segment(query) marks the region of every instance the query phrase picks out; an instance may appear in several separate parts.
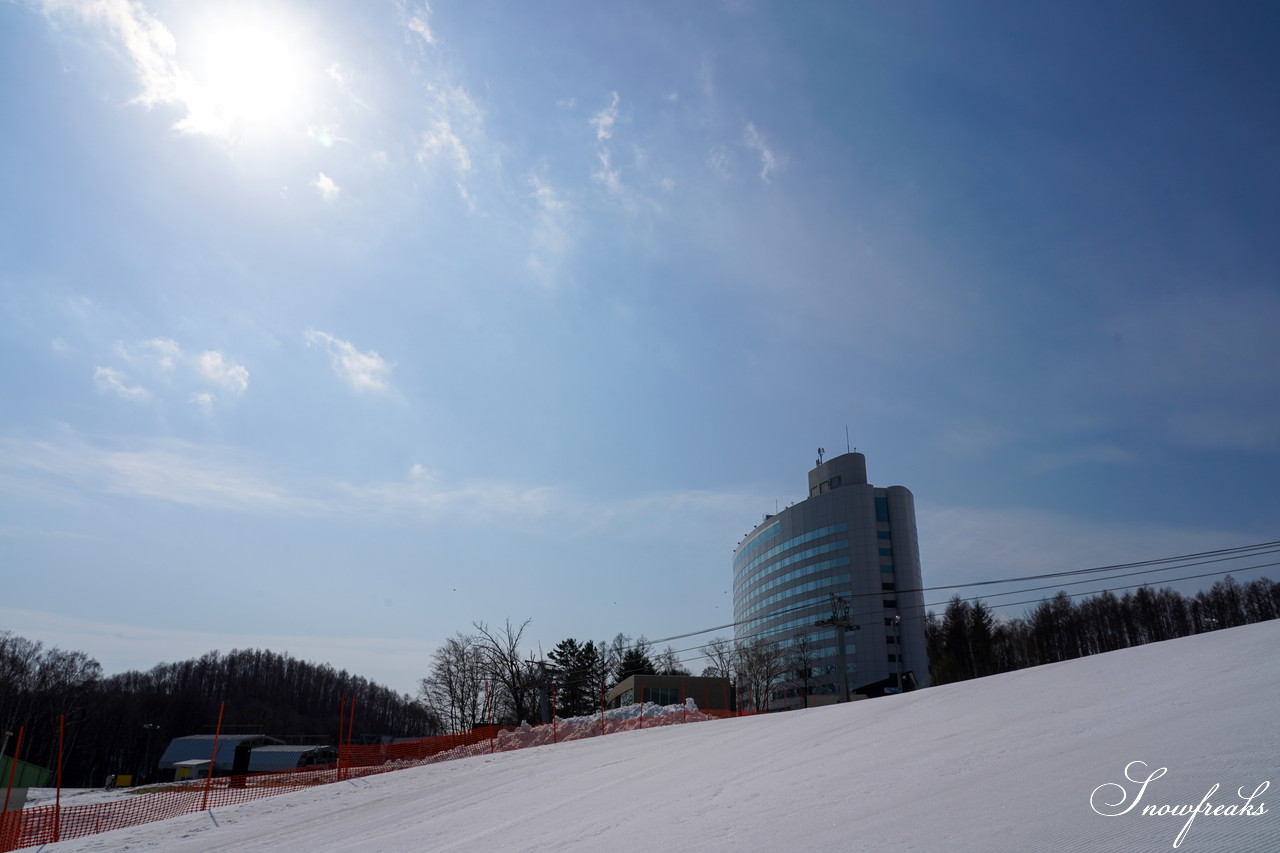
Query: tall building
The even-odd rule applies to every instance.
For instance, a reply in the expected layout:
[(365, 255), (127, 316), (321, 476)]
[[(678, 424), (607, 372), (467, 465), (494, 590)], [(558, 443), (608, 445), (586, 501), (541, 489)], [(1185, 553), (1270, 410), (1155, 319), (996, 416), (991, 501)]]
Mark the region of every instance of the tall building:
[[(845, 668), (851, 693), (873, 696), (896, 690), (900, 674), (905, 688), (928, 685), (921, 572), (913, 495), (903, 486), (880, 488), (868, 484), (864, 454), (853, 452), (822, 461), (808, 473), (808, 498), (764, 519), (735, 549), (733, 563), (736, 640), (741, 644), (762, 637), (777, 643), (790, 660), (786, 676), (775, 685), (770, 708), (804, 705), (804, 695), (838, 698), (846, 683), (840, 669), (840, 632), (845, 634)], [(794, 661), (802, 649), (810, 664), (808, 681)], [(817, 697), (809, 703), (834, 701)]]

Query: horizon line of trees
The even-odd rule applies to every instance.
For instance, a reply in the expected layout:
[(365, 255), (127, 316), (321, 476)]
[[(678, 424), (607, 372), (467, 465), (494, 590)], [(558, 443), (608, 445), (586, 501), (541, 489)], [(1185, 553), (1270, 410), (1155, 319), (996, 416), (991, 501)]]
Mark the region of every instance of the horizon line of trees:
[(50, 648), (9, 631), (0, 631), (0, 727), (14, 733), (5, 754), (13, 755), (20, 726), (24, 731), (20, 759), (48, 769), (57, 769), (59, 716), (64, 717), (63, 783), (70, 788), (98, 785), (109, 774), (130, 774), (154, 782), (156, 762), (171, 738), (214, 731), (220, 704), (226, 702), (222, 731), (263, 733), (293, 740), (338, 742), (340, 703), (355, 701), (355, 731), (400, 737), (441, 732), (440, 720), (410, 696), (328, 665), (302, 661), (288, 655), (260, 649), (233, 650), (225, 655), (216, 651), (185, 661), (159, 664), (147, 671), (131, 671), (104, 677), (101, 665), (83, 652)]
[(1155, 590), (1145, 586), (1119, 596), (1107, 590), (1075, 601), (1065, 590), (1043, 600), (1022, 617), (998, 618), (984, 601), (953, 597), (940, 617), (931, 610), (926, 617), (925, 631), (932, 683), (938, 685), (1226, 628), (1280, 618), (1280, 584), (1264, 577), (1242, 584), (1229, 575), (1191, 597), (1167, 587)]
[[(223, 731), (253, 730), (288, 738), (337, 740), (340, 700), (355, 698), (357, 731), (368, 737), (412, 737), (465, 731), (485, 721), (508, 725), (541, 720), (541, 697), (552, 690), (558, 717), (581, 716), (599, 711), (610, 688), (633, 674), (692, 676), (671, 645), (658, 652), (644, 636), (634, 640), (621, 632), (609, 641), (562, 640), (541, 661), (522, 647), (528, 620), (495, 628), (476, 621), (470, 633), (457, 632), (435, 651), (415, 698), (335, 668), (260, 649), (236, 650), (104, 677), (99, 663), (83, 652), (49, 648), (8, 631), (0, 631), (0, 727), (15, 732), (25, 726), (21, 759), (52, 769), (57, 762), (58, 716), (65, 715), (64, 785), (92, 786), (111, 773), (135, 773), (153, 781), (155, 764), (171, 737), (212, 731), (221, 701), (227, 702)], [(943, 684), (1212, 630), (1280, 618), (1280, 585), (1264, 577), (1242, 585), (1230, 575), (1194, 596), (1143, 587), (1120, 596), (1106, 591), (1078, 601), (1062, 590), (1019, 617), (998, 618), (984, 601), (953, 598), (941, 615), (929, 611), (924, 630), (933, 684)], [(699, 674), (733, 680), (737, 707), (765, 712), (780, 690), (808, 698), (814, 681), (828, 674), (802, 631), (787, 639), (756, 638), (742, 643), (719, 635), (698, 650), (709, 663)]]

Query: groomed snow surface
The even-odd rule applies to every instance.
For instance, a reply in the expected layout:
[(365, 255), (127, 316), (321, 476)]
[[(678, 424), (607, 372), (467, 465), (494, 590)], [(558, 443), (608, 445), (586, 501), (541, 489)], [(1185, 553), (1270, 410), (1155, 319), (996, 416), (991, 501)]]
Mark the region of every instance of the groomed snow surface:
[[(112, 851), (327, 853), (404, 853), (408, 851), (593, 851), (612, 849), (711, 851), (1125, 851), (1169, 850), (1198, 851), (1280, 851), (1280, 800), (1271, 808), (1280, 746), (1280, 624), (1271, 621), (893, 697), (789, 713), (657, 728), (459, 760), (362, 779), (39, 848), (45, 852)], [(1217, 785), (1185, 831), (1188, 815), (1142, 815), (1146, 806), (1196, 808)]]

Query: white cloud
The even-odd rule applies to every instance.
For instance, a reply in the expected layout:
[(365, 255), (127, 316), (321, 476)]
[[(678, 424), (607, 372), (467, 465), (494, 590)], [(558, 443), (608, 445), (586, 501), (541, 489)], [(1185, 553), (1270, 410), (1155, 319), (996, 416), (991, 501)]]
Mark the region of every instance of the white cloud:
[(429, 25), (429, 19), (433, 13), (428, 3), (423, 3), (422, 14), (412, 16), (407, 25), (408, 29), (419, 36), (430, 46), (437, 46), (437, 38)]
[(242, 395), (247, 390), (249, 375), (248, 370), (242, 365), (226, 362), (220, 351), (205, 351), (198, 356), (196, 363), (198, 371), (203, 378), (210, 383)]
[(591, 118), (589, 122), (596, 130), (597, 140), (604, 141), (611, 138), (618, 116), (618, 109), (620, 102), (620, 95), (616, 91), (611, 93), (611, 101), (610, 106), (605, 108)]
[(211, 510), (316, 517), (349, 517), (355, 515), (412, 521), (489, 523), (495, 515), (506, 515), (517, 521), (548, 516), (562, 509), (576, 517), (591, 518), (595, 503), (570, 503), (558, 487), (485, 480), (451, 483), (417, 462), (402, 480), (360, 482), (330, 481), (295, 478), (284, 472), (273, 472), (260, 460), (230, 448), (172, 440), (145, 441), (121, 448), (96, 446), (73, 436), (64, 436), (56, 441), (34, 442), (0, 438), (0, 482), (9, 494), (24, 494), (41, 501), (69, 500), (79, 502), (92, 495), (148, 499)]
[(486, 142), (482, 112), (462, 86), (431, 84), (427, 88), (432, 100), (430, 109), (433, 114), (429, 127), (421, 133), (421, 140), (416, 155), (419, 162), (427, 166), (437, 163), (444, 163), (454, 171), (459, 195), (474, 209), (466, 183), (473, 170), (474, 161), (473, 150), (484, 150)]
[(781, 164), (780, 159), (766, 142), (753, 123), (748, 122), (744, 132), (744, 142), (747, 147), (758, 152), (761, 159), (761, 168), (760, 177), (764, 182), (769, 183), (773, 173)]
[[(94, 380), (100, 391), (110, 392), (127, 399), (140, 399), (156, 395), (162, 397), (165, 390), (176, 390), (175, 385), (205, 384), (239, 395), (246, 392), (249, 382), (249, 370), (243, 365), (228, 361), (220, 351), (210, 350), (189, 356), (175, 340), (157, 337), (132, 344), (117, 342), (114, 348), (117, 356), (129, 365), (131, 370), (149, 376), (156, 391), (150, 391), (137, 384), (130, 384), (125, 373), (112, 367), (97, 367)], [(187, 401), (198, 406), (207, 414), (211, 412), (216, 398), (206, 387), (188, 393)]]
[(563, 259), (572, 249), (573, 241), (570, 229), (571, 207), (560, 195), (554, 187), (535, 175), (529, 175), (528, 181), (532, 189), (532, 196), (537, 205), (537, 211), (530, 237), (531, 245), (525, 262), (544, 284), (551, 283)]
[(333, 202), (339, 195), (342, 189), (328, 176), (321, 171), (313, 184), (326, 202)]
[(472, 164), (469, 151), (447, 120), (441, 119), (436, 122), (432, 129), (424, 132), (417, 156), (420, 162), (428, 162), (441, 155), (451, 158), (458, 173), (465, 174), (471, 170)]
[(357, 92), (355, 86), (354, 73), (336, 61), (326, 68), (326, 73), (336, 84), (340, 92), (356, 104), (367, 109), (368, 105)]
[(177, 43), (171, 31), (139, 3), (132, 0), (43, 0), (42, 7), (49, 13), (69, 13), (77, 16), (86, 24), (103, 26), (123, 45), (133, 64), (142, 89), (134, 100), (149, 108), (159, 104), (174, 104), (185, 108), (187, 114), (174, 125), (177, 130), (226, 138), (230, 132), (227, 122), (215, 114), (177, 62)]
[(149, 394), (146, 389), (138, 385), (130, 385), (125, 374), (112, 368), (99, 366), (95, 369), (94, 378), (95, 385), (100, 393), (112, 393), (123, 399), (139, 400), (148, 398)]
[(322, 346), (329, 352), (335, 375), (356, 391), (386, 392), (390, 390), (389, 377), (394, 364), (386, 361), (374, 350), (362, 352), (349, 342), (317, 330), (308, 330), (306, 336), (307, 346)]
[(621, 194), (623, 190), (620, 177), (620, 170), (612, 168), (610, 155), (608, 151), (600, 151), (598, 157), (601, 167), (592, 174), (593, 179), (605, 186), (610, 192), (616, 195)]
[(217, 398), (211, 392), (204, 391), (192, 393), (188, 399), (191, 404), (195, 405), (199, 408), (207, 415), (211, 414)]

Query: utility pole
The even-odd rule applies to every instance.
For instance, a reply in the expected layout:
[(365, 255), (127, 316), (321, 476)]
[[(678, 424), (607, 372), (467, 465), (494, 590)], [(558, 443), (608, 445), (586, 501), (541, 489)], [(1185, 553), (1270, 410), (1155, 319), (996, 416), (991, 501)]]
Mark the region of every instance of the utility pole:
[(152, 735), (160, 729), (159, 725), (152, 723), (145, 723), (142, 727), (145, 732), (145, 739), (144, 760), (141, 773), (139, 775), (139, 784), (143, 784), (150, 781), (150, 756)]
[(860, 626), (853, 625), (850, 620), (850, 605), (846, 600), (831, 593), (832, 614), (830, 618), (817, 621), (814, 627), (831, 627), (836, 630), (842, 682), (843, 688), (842, 695), (837, 702), (849, 702), (850, 693), (846, 635), (849, 631), (860, 630)]

